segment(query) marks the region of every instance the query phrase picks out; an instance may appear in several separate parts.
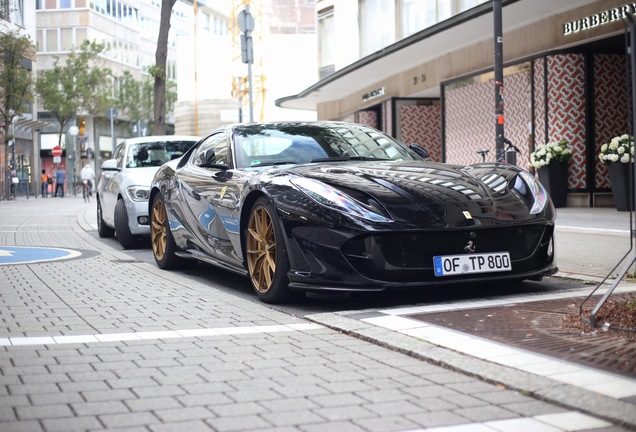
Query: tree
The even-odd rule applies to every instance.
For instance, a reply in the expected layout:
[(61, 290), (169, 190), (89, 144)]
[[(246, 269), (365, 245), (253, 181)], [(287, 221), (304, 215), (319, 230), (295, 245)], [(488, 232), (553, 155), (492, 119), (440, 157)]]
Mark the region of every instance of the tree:
[(154, 78), (154, 101), (153, 105), (154, 117), (153, 133), (156, 135), (161, 135), (166, 133), (165, 117), (166, 115), (166, 72), (168, 37), (169, 36), (171, 12), (176, 0), (162, 0), (160, 23), (159, 33), (155, 58), (155, 66), (150, 68), (149, 72)]
[(104, 51), (105, 45), (95, 42), (85, 41), (79, 50), (74, 50), (67, 56), (64, 65), (60, 64), (60, 59), (56, 58), (52, 69), (42, 71), (36, 83), (36, 91), (41, 99), (44, 110), (51, 112), (58, 122), (60, 127), (58, 141), (61, 146), (62, 138), (67, 125), (80, 111), (84, 111), (94, 116), (104, 113), (113, 103), (110, 95), (112, 87), (111, 71), (104, 67), (99, 55)]
[(9, 134), (8, 126), (13, 122), (14, 118), (30, 111), (30, 105), (33, 100), (33, 83), (30, 71), (23, 66), (23, 59), (31, 57), (34, 47), (29, 37), (20, 34), (16, 29), (0, 35), (0, 115), (4, 121), (5, 129), (3, 149), (9, 139), (14, 139)]
[[(140, 80), (136, 80), (129, 71), (125, 71), (118, 77), (119, 89), (117, 101), (117, 107), (120, 111), (123, 117), (135, 122), (143, 122), (152, 126), (154, 132), (154, 77), (151, 75), (146, 75)], [(167, 81), (165, 87), (165, 94), (166, 106), (168, 110), (172, 110), (177, 97), (176, 90), (176, 85), (171, 81)]]

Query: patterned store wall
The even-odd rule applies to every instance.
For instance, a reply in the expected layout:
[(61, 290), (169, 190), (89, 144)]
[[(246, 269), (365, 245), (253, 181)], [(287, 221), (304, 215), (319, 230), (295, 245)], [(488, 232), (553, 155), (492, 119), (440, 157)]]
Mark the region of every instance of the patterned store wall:
[(544, 87), (545, 77), (545, 66), (544, 58), (533, 60), (534, 98), (534, 128), (535, 144), (546, 143), (545, 122), (545, 91)]
[(615, 136), (621, 135), (629, 132), (629, 88), (625, 60), (625, 56), (613, 55), (594, 55), (594, 107), (595, 129), (595, 187), (600, 188), (610, 188), (606, 164), (597, 159), (601, 145), (608, 142)]
[(400, 123), (401, 140), (406, 144), (418, 144), (425, 148), (429, 154), (429, 160), (436, 162), (442, 162), (441, 129), (441, 107), (438, 105), (422, 106), (412, 105), (410, 106), (401, 106), (399, 115)]
[(585, 77), (585, 58), (583, 54), (560, 54), (547, 56), (547, 76), (548, 86), (547, 90), (548, 106), (548, 140), (553, 141), (564, 139), (569, 141), (573, 154), (568, 166), (568, 187), (573, 189), (586, 188), (586, 142), (585, 138), (586, 128)]
[(379, 128), (378, 117), (377, 112), (373, 110), (367, 111), (358, 111), (356, 114), (356, 122), (364, 125), (378, 129)]
[[(495, 132), (494, 81), (490, 80), (452, 89), (445, 90), (446, 98), (445, 102), (446, 162), (457, 164), (471, 164), (481, 161), (481, 156), (476, 153), (479, 149), (488, 149), (489, 153), (485, 160), (493, 161), (495, 157)], [(516, 74), (505, 76), (504, 81), (504, 92), (505, 104), (504, 108), (505, 122), (504, 132), (507, 138), (520, 149), (521, 154), (517, 156), (517, 165), (527, 169), (529, 158), (529, 141), (528, 124), (530, 120), (530, 91), (529, 72), (521, 72)]]

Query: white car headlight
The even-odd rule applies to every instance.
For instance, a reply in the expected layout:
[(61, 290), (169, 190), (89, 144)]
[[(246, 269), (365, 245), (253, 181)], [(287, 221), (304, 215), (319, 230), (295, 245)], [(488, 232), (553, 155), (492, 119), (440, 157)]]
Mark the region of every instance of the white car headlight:
[(129, 197), (132, 201), (139, 202), (148, 201), (149, 197), (149, 188), (146, 186), (129, 186), (126, 190)]
[(392, 220), (367, 208), (357, 201), (338, 190), (322, 182), (310, 179), (302, 178), (296, 178), (289, 181), (300, 190), (321, 205), (363, 218), (370, 221), (377, 222), (392, 222)]
[(544, 209), (548, 201), (548, 193), (540, 182), (538, 182), (534, 176), (525, 171), (520, 171), (515, 180), (514, 188), (521, 196), (526, 196), (530, 193), (534, 202), (529, 212), (531, 214), (538, 214)]

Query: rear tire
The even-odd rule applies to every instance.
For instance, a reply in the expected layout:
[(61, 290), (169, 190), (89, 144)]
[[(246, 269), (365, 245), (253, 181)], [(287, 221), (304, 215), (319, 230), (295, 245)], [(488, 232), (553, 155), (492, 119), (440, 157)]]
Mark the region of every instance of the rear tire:
[(188, 259), (177, 256), (176, 253), (179, 249), (176, 245), (170, 229), (164, 200), (161, 193), (157, 193), (154, 197), (150, 213), (151, 240), (153, 255), (159, 268), (167, 270), (181, 268), (193, 268), (198, 262), (194, 259)]
[(100, 200), (98, 198), (97, 205), (97, 217), (98, 233), (101, 238), (112, 238), (115, 234), (115, 230), (112, 228), (106, 225), (103, 219), (102, 214), (102, 209)]
[(267, 198), (263, 197), (257, 199), (250, 213), (246, 233), (246, 254), (249, 273), (253, 288), (261, 301), (268, 303), (280, 303), (289, 300), (290, 296), (288, 273), (290, 266), (282, 231), (274, 208)]
[(115, 224), (115, 232), (120, 243), (124, 249), (134, 249), (139, 248), (141, 241), (139, 237), (132, 234), (130, 230), (128, 214), (123, 200), (119, 199), (116, 205), (114, 214)]

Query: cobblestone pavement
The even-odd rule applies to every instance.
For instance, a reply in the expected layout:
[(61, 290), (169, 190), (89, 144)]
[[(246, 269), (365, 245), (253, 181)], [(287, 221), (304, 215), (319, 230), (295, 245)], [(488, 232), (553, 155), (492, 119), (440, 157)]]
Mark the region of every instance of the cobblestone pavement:
[[(465, 431), (619, 431), (636, 427), (632, 404), (507, 368), (426, 343), (407, 335), (332, 313), (322, 324), (317, 315), (311, 321), (272, 310), (265, 305), (245, 300), (134, 259), (94, 239), (86, 230), (92, 229), (82, 215), (94, 211), (95, 202), (86, 205), (80, 197), (11, 200), (0, 205), (0, 431), (79, 431), (116, 430), (139, 431)], [(1, 264), (12, 246), (58, 248), (82, 252), (78, 257), (20, 264)], [(437, 364), (453, 364), (452, 370)]]

